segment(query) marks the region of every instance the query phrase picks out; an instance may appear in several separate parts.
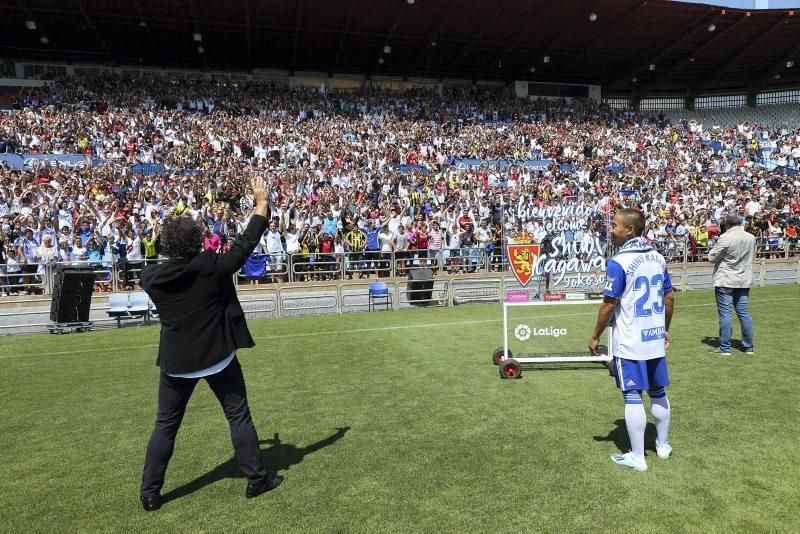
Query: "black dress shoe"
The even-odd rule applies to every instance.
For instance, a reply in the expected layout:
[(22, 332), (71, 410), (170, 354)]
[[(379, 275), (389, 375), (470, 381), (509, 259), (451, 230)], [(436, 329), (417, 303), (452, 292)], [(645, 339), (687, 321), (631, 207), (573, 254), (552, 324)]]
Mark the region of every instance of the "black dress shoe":
[(253, 498), (277, 488), (283, 481), (283, 477), (279, 475), (273, 475), (265, 480), (263, 483), (257, 484), (248, 484), (246, 492), (246, 498)]
[(147, 497), (141, 496), (140, 499), (144, 510), (149, 512), (158, 510), (161, 506), (160, 496), (151, 497)]

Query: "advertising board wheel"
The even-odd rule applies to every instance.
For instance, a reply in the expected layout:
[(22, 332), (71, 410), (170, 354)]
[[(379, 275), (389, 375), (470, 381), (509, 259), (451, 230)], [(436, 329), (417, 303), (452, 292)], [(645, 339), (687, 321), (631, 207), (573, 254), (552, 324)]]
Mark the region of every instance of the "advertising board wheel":
[(519, 362), (513, 359), (508, 359), (503, 361), (500, 365), (500, 374), (501, 378), (506, 379), (517, 379), (521, 378), (522, 370)]
[[(492, 360), (494, 365), (500, 365), (504, 358), (504, 348), (499, 346), (494, 352), (492, 356)], [(508, 358), (514, 358), (510, 349), (508, 353)]]

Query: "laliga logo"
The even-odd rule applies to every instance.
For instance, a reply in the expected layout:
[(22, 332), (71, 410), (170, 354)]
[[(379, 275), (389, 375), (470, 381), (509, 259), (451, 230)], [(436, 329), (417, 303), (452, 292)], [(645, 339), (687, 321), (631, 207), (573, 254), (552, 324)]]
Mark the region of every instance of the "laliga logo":
[(531, 335), (531, 330), (529, 326), (524, 324), (519, 324), (515, 329), (515, 337), (521, 341), (526, 341)]
[(515, 329), (514, 334), (517, 339), (521, 341), (526, 341), (532, 336), (547, 336), (557, 338), (568, 333), (566, 328), (547, 327), (543, 328), (532, 328), (528, 325), (524, 324), (520, 324)]

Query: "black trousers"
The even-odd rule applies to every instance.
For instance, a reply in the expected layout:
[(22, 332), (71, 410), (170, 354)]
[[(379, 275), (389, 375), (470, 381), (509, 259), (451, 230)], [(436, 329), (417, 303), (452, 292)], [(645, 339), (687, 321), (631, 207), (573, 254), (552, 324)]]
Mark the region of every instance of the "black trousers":
[[(140, 494), (145, 497), (154, 497), (159, 495), (164, 482), (165, 473), (174, 449), (174, 442), (188, 403), (194, 389), (200, 378), (172, 378), (161, 371), (158, 393), (158, 406), (155, 426), (147, 446)], [(221, 372), (204, 378), (220, 403), (230, 426), (231, 438), (239, 465), (249, 483), (256, 484), (262, 483), (268, 476), (264, 466), (259, 446), (257, 433), (252, 421), (247, 401), (245, 384), (238, 358), (234, 357), (230, 364)]]

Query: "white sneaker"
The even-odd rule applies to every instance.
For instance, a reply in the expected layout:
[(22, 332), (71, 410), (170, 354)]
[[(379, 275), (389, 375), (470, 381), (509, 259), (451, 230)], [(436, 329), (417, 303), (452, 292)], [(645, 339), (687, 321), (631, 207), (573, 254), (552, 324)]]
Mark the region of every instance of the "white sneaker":
[(622, 466), (631, 468), (638, 472), (642, 472), (647, 471), (648, 468), (646, 462), (638, 462), (634, 459), (632, 451), (621, 455), (619, 454), (612, 454), (611, 457), (612, 462)]
[(672, 453), (672, 448), (668, 442), (662, 443), (656, 440), (656, 451), (659, 458), (664, 459), (668, 459)]

